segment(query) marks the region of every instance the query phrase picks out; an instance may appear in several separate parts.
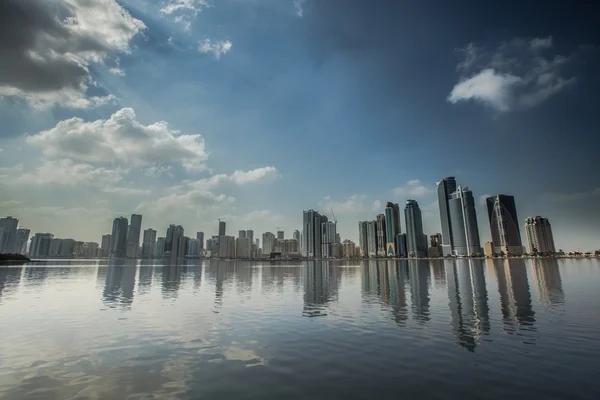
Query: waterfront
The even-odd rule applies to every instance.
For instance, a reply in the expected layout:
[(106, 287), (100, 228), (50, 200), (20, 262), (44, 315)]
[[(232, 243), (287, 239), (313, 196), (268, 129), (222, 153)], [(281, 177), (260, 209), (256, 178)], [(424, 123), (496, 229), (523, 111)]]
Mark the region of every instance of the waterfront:
[(462, 260), (414, 261), (259, 262), (191, 261), (182, 264), (158, 265), (137, 261), (52, 261), (47, 265), (0, 267), (0, 399), (75, 399), (216, 398), (256, 399), (273, 398), (488, 398), (599, 399), (600, 317), (600, 262), (594, 259), (574, 260)]

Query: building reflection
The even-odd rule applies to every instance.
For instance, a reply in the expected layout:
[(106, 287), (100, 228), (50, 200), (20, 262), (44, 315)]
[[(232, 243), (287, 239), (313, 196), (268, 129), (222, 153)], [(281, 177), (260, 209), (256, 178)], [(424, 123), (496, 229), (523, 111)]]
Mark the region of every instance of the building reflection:
[(389, 298), (393, 316), (393, 319), (398, 323), (404, 323), (408, 318), (406, 295), (407, 265), (407, 261), (404, 260), (400, 261), (388, 261), (387, 265), (389, 280)]
[(110, 260), (106, 268), (106, 272), (105, 283), (103, 293), (103, 301), (108, 305), (112, 307), (119, 306), (130, 307), (133, 301), (134, 295), (134, 290), (137, 267), (135, 261), (123, 260)]
[(488, 297), (486, 285), (484, 268), (482, 260), (457, 259), (452, 261), (452, 265), (447, 270), (447, 284), (453, 334), (457, 343), (470, 351), (475, 351), (477, 340), (481, 334), (488, 334), (490, 329)]
[(562, 287), (562, 281), (558, 261), (555, 259), (533, 259), (533, 268), (534, 278), (536, 282), (537, 294), (539, 300), (550, 306), (560, 305), (564, 303), (564, 293)]
[(25, 269), (23, 276), (24, 282), (28, 285), (42, 285), (47, 279), (49, 275), (48, 272), (50, 268), (44, 267), (35, 267), (37, 266), (32, 267), (28, 266)]
[(138, 286), (138, 290), (137, 288), (138, 293), (143, 294), (149, 293), (151, 288), (153, 279), (154, 269), (154, 265), (139, 265), (137, 274)]
[(433, 281), (436, 288), (445, 288), (447, 284), (446, 277), (446, 272), (444, 262), (444, 260), (437, 260), (433, 259), (429, 261), (430, 268), (432, 272), (433, 276)]
[(494, 260), (494, 266), (498, 282), (498, 288), (500, 295), (500, 301), (505, 330), (511, 333), (517, 329), (530, 330), (534, 330), (535, 316), (532, 305), (525, 262), (521, 259), (512, 259), (508, 260)]
[(3, 296), (5, 297), (18, 287), (21, 281), (21, 276), (23, 271), (23, 267), (0, 267), (0, 299), (1, 301)]
[(337, 288), (338, 282), (336, 275), (332, 275), (330, 270), (338, 269), (322, 261), (315, 261), (308, 263), (304, 269), (304, 299), (303, 316), (311, 317), (327, 315), (326, 309), (329, 302), (337, 296), (338, 289)]
[(408, 280), (410, 285), (413, 317), (418, 323), (424, 323), (430, 320), (430, 301), (429, 290), (430, 272), (429, 263), (425, 260), (408, 260)]

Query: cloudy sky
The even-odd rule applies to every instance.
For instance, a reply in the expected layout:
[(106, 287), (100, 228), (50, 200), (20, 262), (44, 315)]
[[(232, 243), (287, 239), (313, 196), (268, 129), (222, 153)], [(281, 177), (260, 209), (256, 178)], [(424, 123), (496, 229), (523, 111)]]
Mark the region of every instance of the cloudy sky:
[[(600, 116), (596, 99), (600, 88), (598, 7), (537, 2), (444, 2), (271, 0), (3, 0), (0, 7), (0, 215), (13, 215), (34, 232), (49, 231), (60, 237), (99, 241), (115, 216), (143, 213), (143, 228), (153, 227), (163, 234), (169, 223), (182, 224), (190, 236), (199, 230), (215, 235), (218, 217), (227, 217), (229, 233), (248, 228), (260, 233), (282, 227), (288, 233), (301, 227), (302, 209), (314, 208), (328, 214), (333, 207), (342, 237), (357, 240), (357, 221), (374, 218), (386, 200), (402, 203), (412, 197), (421, 203), (427, 233), (440, 231), (434, 192), (436, 180), (454, 174), (460, 184), (469, 186), (477, 197), (499, 193), (515, 195), (520, 220), (530, 215), (547, 216), (553, 225), (558, 248), (600, 248), (600, 181), (597, 177)], [(489, 240), (489, 224), (481, 204), (478, 217), (482, 240)]]

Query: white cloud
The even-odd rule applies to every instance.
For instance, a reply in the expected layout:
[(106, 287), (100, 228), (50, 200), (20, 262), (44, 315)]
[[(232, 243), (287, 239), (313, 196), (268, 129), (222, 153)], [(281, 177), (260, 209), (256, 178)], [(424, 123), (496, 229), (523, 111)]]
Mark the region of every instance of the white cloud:
[(149, 125), (143, 125), (138, 121), (132, 108), (124, 108), (114, 113), (109, 119), (87, 122), (79, 118), (73, 118), (59, 122), (54, 128), (26, 138), (27, 143), (40, 147), (46, 156), (68, 158), (91, 162), (117, 163), (138, 166), (180, 162), (187, 170), (203, 170), (208, 156), (206, 152), (204, 141), (200, 134), (182, 134), (178, 131), (170, 129), (166, 122), (159, 122)]
[(109, 71), (110, 73), (115, 75), (118, 76), (122, 77), (126, 76), (126, 74), (124, 70), (120, 68), (116, 67), (112, 68), (110, 68)]
[(482, 48), (477, 47), (472, 43), (460, 50), (465, 59), (457, 65), (457, 70), (463, 74), (446, 99), (453, 104), (463, 101), (474, 101), (490, 107), (499, 112), (506, 112), (516, 108), (529, 108), (539, 104), (573, 84), (575, 77), (564, 77), (563, 66), (570, 62), (571, 57), (564, 57), (559, 55), (552, 57), (541, 56), (539, 51), (552, 49), (552, 37), (545, 38), (535, 38), (528, 41), (521, 39), (516, 39), (503, 43), (493, 51), (486, 51)]
[(210, 6), (206, 0), (169, 0), (160, 10), (161, 13), (169, 15), (179, 12), (190, 12), (194, 15), (196, 15), (204, 9)]
[(143, 22), (134, 18), (115, 0), (58, 0), (51, 2), (23, 2), (16, 0), (5, 0), (6, 6), (0, 21), (11, 32), (12, 40), (0, 43), (0, 50), (3, 54), (3, 73), (0, 79), (0, 97), (22, 97), (34, 107), (44, 108), (56, 105), (75, 108), (95, 107), (115, 100), (113, 95), (105, 95), (89, 97), (86, 90), (95, 84), (91, 76), (89, 67), (91, 63), (103, 63), (107, 58), (116, 53), (129, 53), (131, 40), (146, 28)]
[(332, 196), (326, 196), (318, 205), (327, 212), (331, 209), (340, 214), (347, 213), (363, 212), (369, 209), (366, 202), (367, 196), (363, 194), (354, 194), (343, 200), (335, 200), (330, 197)]
[(232, 47), (232, 43), (228, 40), (211, 42), (211, 39), (206, 39), (200, 43), (198, 49), (202, 53), (213, 53), (216, 59), (220, 59), (221, 55), (228, 53)]
[(393, 189), (392, 192), (394, 196), (411, 198), (424, 196), (433, 192), (433, 190), (423, 185), (418, 179), (413, 179), (415, 180), (410, 180), (404, 185)]
[(304, 9), (303, 7), (306, 2), (306, 0), (294, 0), (293, 3), (294, 7), (296, 11), (297, 16), (301, 18), (304, 16)]
[(279, 176), (276, 168), (272, 166), (268, 166), (248, 171), (241, 171), (237, 170), (231, 175), (231, 179), (235, 182), (239, 184), (254, 183), (271, 183), (278, 179)]

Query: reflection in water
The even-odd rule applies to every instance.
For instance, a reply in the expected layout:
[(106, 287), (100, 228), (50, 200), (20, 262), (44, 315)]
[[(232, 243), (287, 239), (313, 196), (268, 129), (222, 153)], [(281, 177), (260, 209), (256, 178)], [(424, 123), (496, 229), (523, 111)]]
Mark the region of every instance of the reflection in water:
[(47, 278), (48, 274), (49, 268), (45, 267), (36, 267), (38, 266), (30, 267), (29, 266), (25, 268), (23, 280), (28, 285), (42, 285)]
[(538, 298), (543, 302), (550, 306), (560, 305), (564, 303), (564, 295), (562, 287), (562, 282), (557, 259), (533, 259), (533, 266), (534, 278), (536, 282), (537, 292)]
[(458, 344), (473, 352), (477, 344), (477, 340), (481, 334), (488, 334), (490, 328), (488, 299), (482, 260), (472, 260), (460, 259), (452, 261), (452, 266), (448, 268), (447, 274), (449, 305), (452, 321), (453, 334)]
[(389, 275), (389, 288), (390, 286), (389, 294), (394, 320), (398, 323), (404, 323), (408, 318), (406, 298), (406, 291), (407, 261), (389, 261), (387, 266)]
[(304, 270), (304, 301), (303, 316), (313, 317), (318, 316), (327, 316), (326, 307), (337, 292), (337, 279), (331, 279), (329, 268), (328, 264), (321, 261), (315, 261), (308, 264)]
[(149, 292), (152, 284), (154, 270), (154, 266), (145, 265), (140, 265), (137, 272), (138, 280), (137, 278), (138, 284), (138, 293), (145, 294)]
[(0, 301), (2, 296), (6, 296), (10, 291), (12, 289), (16, 288), (20, 284), (23, 267), (16, 267), (6, 268), (0, 267)]
[(433, 259), (429, 261), (430, 265), (430, 269), (431, 269), (433, 274), (434, 282), (436, 288), (445, 288), (447, 284), (446, 279), (446, 273), (444, 264), (444, 260), (433, 260)]
[(429, 289), (430, 271), (428, 262), (423, 260), (408, 260), (409, 270), (408, 279), (410, 283), (411, 291), (413, 318), (420, 323), (424, 323), (430, 320), (429, 302), (430, 303)]
[(130, 307), (133, 301), (136, 272), (137, 268), (133, 262), (118, 260), (111, 260), (106, 268), (105, 287), (104, 285), (103, 298), (104, 302), (113, 307), (120, 304), (126, 307)]
[(532, 308), (531, 299), (525, 263), (523, 259), (513, 259), (509, 260), (495, 260), (494, 265), (496, 272), (500, 297), (501, 308), (504, 322), (504, 327), (507, 332), (511, 333), (519, 329), (526, 330), (535, 330), (534, 326), (535, 320), (535, 313)]

